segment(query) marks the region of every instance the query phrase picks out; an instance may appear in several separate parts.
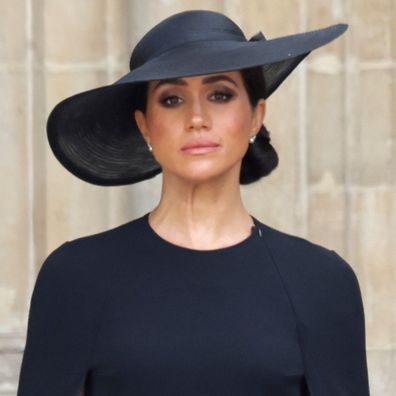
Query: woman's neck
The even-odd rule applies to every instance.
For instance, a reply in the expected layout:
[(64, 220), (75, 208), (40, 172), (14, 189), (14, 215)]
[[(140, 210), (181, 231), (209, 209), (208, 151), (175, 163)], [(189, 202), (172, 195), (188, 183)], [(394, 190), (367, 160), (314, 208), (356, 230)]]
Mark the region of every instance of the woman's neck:
[(232, 245), (246, 238), (251, 232), (251, 228), (254, 224), (242, 201), (239, 182), (235, 182), (232, 178), (219, 180), (207, 180), (203, 182), (187, 182), (174, 177), (170, 177), (164, 174), (160, 203), (151, 211), (149, 218), (150, 225), (160, 236), (169, 241), (179, 245), (199, 249), (214, 249)]

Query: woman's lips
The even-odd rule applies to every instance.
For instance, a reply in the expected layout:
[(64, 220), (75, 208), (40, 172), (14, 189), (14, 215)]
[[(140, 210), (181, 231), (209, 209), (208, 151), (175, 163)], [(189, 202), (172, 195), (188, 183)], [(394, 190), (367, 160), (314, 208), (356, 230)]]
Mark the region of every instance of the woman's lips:
[(203, 154), (215, 151), (220, 147), (218, 144), (212, 141), (203, 139), (191, 141), (190, 142), (183, 146), (182, 151), (183, 152), (187, 154)]
[(198, 146), (182, 149), (182, 152), (188, 154), (203, 154), (211, 152), (216, 151), (218, 150), (220, 146), (218, 145), (214, 145), (216, 146)]

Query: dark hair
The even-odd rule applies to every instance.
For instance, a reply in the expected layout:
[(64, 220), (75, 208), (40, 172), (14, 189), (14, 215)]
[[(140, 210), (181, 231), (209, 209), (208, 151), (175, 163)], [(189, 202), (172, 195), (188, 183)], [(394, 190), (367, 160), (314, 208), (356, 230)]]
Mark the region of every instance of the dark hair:
[[(244, 185), (252, 183), (270, 174), (277, 166), (279, 162), (278, 154), (270, 142), (270, 132), (262, 125), (253, 144), (249, 144), (248, 149), (242, 160), (240, 179), (240, 184)], [(241, 72), (251, 105), (255, 108), (259, 99), (264, 98), (264, 94), (266, 87), (264, 78), (261, 66), (250, 68), (242, 69)]]
[[(268, 175), (275, 169), (279, 161), (277, 153), (274, 148), (270, 143), (270, 133), (263, 124), (256, 136), (255, 142), (249, 145), (247, 151), (242, 160), (240, 176), (240, 185), (246, 185), (258, 181), (259, 179)], [(255, 108), (259, 99), (264, 98), (265, 86), (265, 81), (263, 76), (261, 66), (250, 68), (242, 69), (241, 73), (245, 88), (246, 88), (252, 108)], [(147, 102), (148, 82), (143, 82), (137, 85), (136, 94), (136, 105), (134, 110), (138, 109), (145, 113)]]

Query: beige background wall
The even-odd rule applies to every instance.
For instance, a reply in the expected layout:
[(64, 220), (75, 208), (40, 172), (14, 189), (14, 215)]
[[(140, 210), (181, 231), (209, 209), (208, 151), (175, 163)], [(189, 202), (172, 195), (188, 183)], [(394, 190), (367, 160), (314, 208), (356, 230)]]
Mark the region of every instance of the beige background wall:
[(172, 13), (191, 8), (205, 8), (225, 12), (241, 26), (248, 37), (260, 30), (269, 38), (322, 27), (337, 22), (347, 22), (351, 26), (344, 36), (309, 56), (268, 101), (266, 123), (280, 157), (280, 165), (271, 176), (249, 187), (242, 187), (247, 208), (262, 221), (281, 230), (298, 235), (335, 250), (354, 267), (360, 283), (365, 307), (368, 360), (372, 395), (392, 396), (396, 390), (396, 336), (396, 155), (396, 0), (219, 0), (215, 1), (61, 0), (0, 0), (0, 178), (2, 182), (0, 213), (0, 395), (15, 395), (18, 372), (24, 345), (29, 300), (38, 270), (47, 254), (64, 241), (112, 227), (139, 216), (152, 208), (158, 200), (161, 176), (134, 186), (109, 188), (90, 185), (72, 176), (56, 161), (46, 141), (45, 123), (48, 113), (58, 101), (71, 94), (113, 82), (127, 71), (130, 51), (142, 35), (157, 22)]

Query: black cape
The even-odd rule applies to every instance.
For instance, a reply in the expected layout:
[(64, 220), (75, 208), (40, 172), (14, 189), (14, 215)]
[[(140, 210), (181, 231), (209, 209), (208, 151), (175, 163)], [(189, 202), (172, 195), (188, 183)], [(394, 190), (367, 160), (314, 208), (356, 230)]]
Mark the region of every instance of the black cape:
[(40, 269), (31, 299), (26, 343), (19, 379), (18, 396), (77, 396), (84, 385), (86, 396), (166, 395), (289, 396), (369, 396), (365, 343), (365, 325), (363, 305), (358, 280), (351, 266), (334, 251), (300, 238), (274, 229), (253, 218), (256, 225), (248, 239), (229, 247), (205, 251), (194, 250), (175, 245), (158, 236), (148, 224), (148, 214), (110, 230), (66, 242), (51, 252)]

